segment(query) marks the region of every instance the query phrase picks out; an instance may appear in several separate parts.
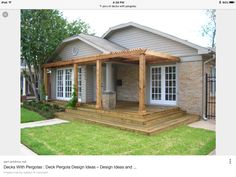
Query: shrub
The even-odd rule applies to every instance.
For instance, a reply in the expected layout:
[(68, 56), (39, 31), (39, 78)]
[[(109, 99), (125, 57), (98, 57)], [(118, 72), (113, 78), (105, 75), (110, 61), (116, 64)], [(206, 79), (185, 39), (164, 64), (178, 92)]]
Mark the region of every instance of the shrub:
[(48, 111), (42, 112), (44, 111), (40, 112), (39, 114), (48, 119), (53, 118), (55, 117), (54, 113), (56, 112)]
[(78, 102), (78, 98), (76, 92), (75, 85), (73, 88), (72, 97), (66, 105), (67, 108), (76, 108), (77, 102)]
[(45, 102), (32, 100), (33, 101), (27, 101), (23, 102), (23, 107), (36, 112), (43, 116), (43, 117), (48, 118), (46, 119), (52, 118), (54, 117), (54, 113), (57, 112), (61, 112), (65, 111), (65, 109), (61, 107), (57, 106), (59, 105), (45, 103)]

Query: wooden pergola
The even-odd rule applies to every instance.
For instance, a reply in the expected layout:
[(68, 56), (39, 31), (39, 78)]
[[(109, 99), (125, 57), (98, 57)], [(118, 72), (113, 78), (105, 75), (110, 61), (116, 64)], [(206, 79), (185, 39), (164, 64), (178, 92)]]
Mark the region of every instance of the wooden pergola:
[(43, 65), (44, 71), (44, 80), (46, 95), (48, 95), (47, 84), (48, 83), (47, 78), (47, 69), (51, 68), (55, 68), (69, 66), (74, 66), (74, 82), (76, 94), (78, 94), (78, 65), (80, 65), (92, 63), (96, 63), (96, 109), (102, 109), (102, 89), (101, 85), (102, 79), (102, 63), (105, 62), (110, 61), (124, 63), (135, 63), (139, 64), (139, 113), (142, 114), (146, 112), (145, 105), (145, 100), (146, 78), (146, 63), (152, 64), (163, 63), (179, 62), (180, 61), (179, 57), (172, 56), (167, 54), (140, 48), (136, 49), (126, 50), (121, 51), (95, 55), (86, 57), (79, 57), (71, 59), (64, 61), (59, 61), (48, 63)]

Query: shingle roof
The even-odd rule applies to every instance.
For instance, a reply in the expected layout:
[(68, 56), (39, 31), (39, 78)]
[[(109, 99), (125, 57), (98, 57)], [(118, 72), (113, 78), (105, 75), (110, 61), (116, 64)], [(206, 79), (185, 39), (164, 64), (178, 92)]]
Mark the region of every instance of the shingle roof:
[(80, 40), (90, 45), (104, 53), (116, 52), (117, 51), (125, 50), (127, 49), (123, 47), (113, 43), (105, 39), (95, 36), (83, 34), (82, 33), (78, 35), (77, 35), (64, 39), (54, 52), (50, 58), (47, 60), (49, 61), (53, 59), (57, 54), (66, 44), (66, 43), (71, 42), (75, 40)]
[(113, 43), (105, 39), (95, 36), (94, 36), (83, 34), (78, 35), (85, 39), (95, 44), (96, 45), (101, 47), (102, 48), (103, 48), (108, 51), (111, 52), (123, 50), (127, 49), (123, 47)]
[(74, 40), (78, 40), (78, 39), (86, 43), (87, 43), (92, 46), (105, 53), (116, 51), (124, 50), (127, 48), (122, 47), (107, 40), (96, 36), (89, 35), (83, 34), (81, 32), (81, 34), (74, 36), (68, 38), (62, 41), (64, 42), (61, 43), (66, 43)]

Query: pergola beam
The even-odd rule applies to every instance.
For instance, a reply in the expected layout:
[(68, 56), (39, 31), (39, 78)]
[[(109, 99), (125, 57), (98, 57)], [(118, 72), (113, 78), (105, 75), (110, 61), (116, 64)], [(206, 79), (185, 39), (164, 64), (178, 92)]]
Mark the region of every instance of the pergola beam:
[(73, 59), (69, 59), (64, 61), (60, 61), (44, 64), (43, 67), (49, 68), (66, 66), (68, 65), (79, 64), (83, 64), (88, 63), (95, 62), (98, 60), (105, 61), (109, 61), (114, 59), (115, 58), (125, 58), (126, 60), (133, 61), (138, 61), (138, 56), (142, 55), (143, 53), (146, 57), (146, 59), (151, 58), (153, 58), (157, 60), (167, 60), (171, 62), (177, 62), (181, 60), (177, 57), (169, 55), (164, 53), (156, 52), (145, 49), (132, 49), (130, 50), (126, 50), (115, 52), (106, 53), (85, 57), (80, 57)]

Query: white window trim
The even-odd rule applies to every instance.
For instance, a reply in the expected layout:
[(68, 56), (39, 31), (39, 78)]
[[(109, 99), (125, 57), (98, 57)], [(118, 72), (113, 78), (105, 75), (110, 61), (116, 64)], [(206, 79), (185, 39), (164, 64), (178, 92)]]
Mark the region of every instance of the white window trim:
[[(149, 72), (150, 80), (150, 104), (156, 105), (160, 105), (175, 106), (177, 105), (178, 96), (177, 92), (178, 94), (178, 68), (176, 64), (172, 65), (154, 65), (150, 66), (150, 74)], [(175, 66), (176, 68), (176, 100), (174, 101), (165, 100), (165, 93), (166, 95), (165, 90), (165, 67), (172, 67), (170, 66)], [(152, 100), (152, 68), (156, 68), (157, 67), (161, 67), (161, 81), (162, 85), (161, 90), (161, 100)]]
[[(58, 68), (56, 71), (56, 99), (59, 100), (67, 101), (71, 99), (72, 98), (65, 97), (65, 79), (66, 75), (65, 72), (66, 74), (65, 70), (68, 69), (72, 69), (72, 74), (71, 72), (72, 76), (72, 88), (73, 89), (74, 82), (74, 72), (72, 67), (68, 67), (64, 68)], [(58, 75), (58, 70), (63, 70), (63, 97), (59, 97), (57, 96), (58, 88), (58, 80), (57, 73)], [(72, 92), (74, 91), (72, 90)]]

